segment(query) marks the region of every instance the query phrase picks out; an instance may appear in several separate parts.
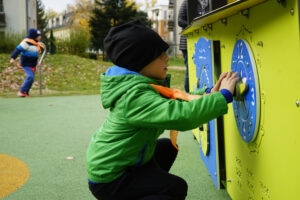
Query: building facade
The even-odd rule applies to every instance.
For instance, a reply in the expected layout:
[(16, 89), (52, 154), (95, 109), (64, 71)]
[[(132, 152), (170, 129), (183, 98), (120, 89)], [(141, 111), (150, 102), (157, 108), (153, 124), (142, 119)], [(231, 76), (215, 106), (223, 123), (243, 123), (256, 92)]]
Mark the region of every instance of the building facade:
[(173, 41), (173, 36), (168, 29), (168, 17), (171, 11), (168, 5), (157, 5), (159, 6), (155, 6), (148, 8), (146, 8), (146, 10), (148, 17), (152, 22), (153, 23), (152, 27), (161, 37), (163, 39), (167, 42), (169, 43)]
[(37, 5), (36, 0), (0, 0), (0, 31), (2, 34), (5, 33), (22, 34), (27, 33), (27, 31), (31, 28), (37, 28)]
[(72, 12), (68, 12), (66, 11), (64, 12), (59, 14), (55, 17), (48, 20), (48, 24), (47, 27), (48, 29), (53, 31), (53, 36), (56, 38), (61, 39), (66, 38), (70, 36), (70, 18), (72, 14)]

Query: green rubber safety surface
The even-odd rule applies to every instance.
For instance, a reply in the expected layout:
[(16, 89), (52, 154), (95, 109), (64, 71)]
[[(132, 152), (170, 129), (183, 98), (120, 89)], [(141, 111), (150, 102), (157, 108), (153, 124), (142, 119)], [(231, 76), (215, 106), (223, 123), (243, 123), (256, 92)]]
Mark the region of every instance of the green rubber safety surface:
[[(46, 97), (24, 98), (0, 98), (0, 153), (9, 155), (18, 158), (27, 164), (30, 171), (30, 176), (27, 182), (20, 188), (2, 199), (6, 200), (22, 200), (26, 199), (35, 200), (85, 200), (94, 199), (88, 189), (85, 167), (85, 156), (88, 144), (92, 135), (100, 127), (108, 112), (101, 107), (100, 100), (100, 96), (70, 96), (66, 97)], [(225, 190), (216, 190), (212, 181), (200, 158), (200, 148), (198, 143), (193, 139), (193, 135), (190, 130), (189, 132), (179, 132), (178, 142), (180, 150), (176, 161), (171, 169), (171, 173), (178, 175), (185, 179), (189, 186), (188, 195), (187, 200), (217, 199), (231, 199)], [(169, 137), (167, 131), (162, 137)]]

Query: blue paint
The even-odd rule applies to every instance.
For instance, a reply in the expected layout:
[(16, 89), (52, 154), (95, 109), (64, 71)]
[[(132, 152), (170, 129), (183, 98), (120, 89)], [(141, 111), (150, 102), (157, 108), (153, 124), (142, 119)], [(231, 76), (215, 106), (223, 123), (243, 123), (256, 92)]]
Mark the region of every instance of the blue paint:
[(258, 130), (260, 111), (259, 93), (258, 76), (256, 71), (256, 67), (252, 52), (248, 44), (243, 40), (238, 40), (234, 47), (232, 58), (231, 70), (234, 72), (238, 72), (241, 79), (244, 83), (248, 84), (249, 89), (245, 96), (243, 100), (239, 101), (233, 100), (233, 107), (236, 123), (240, 134), (242, 138), (245, 142), (250, 142), (254, 140), (256, 136)]
[[(212, 53), (211, 49), (212, 45), (211, 40), (207, 40), (206, 38), (200, 38), (195, 44), (195, 53), (193, 56), (193, 61), (196, 66), (197, 88), (209, 87), (213, 87), (213, 78), (212, 57)], [(219, 188), (218, 179), (217, 172), (218, 174), (217, 166), (216, 143), (216, 134), (215, 126), (217, 121), (213, 120), (209, 122), (209, 133), (208, 137), (209, 139), (209, 152), (206, 157), (202, 151), (201, 144), (201, 139), (200, 142), (200, 155), (214, 183), (216, 188)]]

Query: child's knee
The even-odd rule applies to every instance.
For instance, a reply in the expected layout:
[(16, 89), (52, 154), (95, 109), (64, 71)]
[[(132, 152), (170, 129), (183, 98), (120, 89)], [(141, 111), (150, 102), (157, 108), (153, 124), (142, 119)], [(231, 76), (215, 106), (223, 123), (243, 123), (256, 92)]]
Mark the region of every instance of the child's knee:
[(34, 82), (34, 76), (33, 75), (29, 75), (27, 78), (27, 81), (30, 82)]
[(188, 188), (188, 184), (187, 183), (184, 179), (180, 178), (181, 180), (179, 184), (180, 189), (181, 187), (181, 192), (185, 195), (187, 195)]
[(172, 190), (173, 190), (173, 194), (178, 196), (185, 197), (187, 194), (188, 189), (188, 185), (186, 181), (182, 178), (181, 177), (177, 177), (177, 179), (178, 180), (174, 181), (174, 184)]

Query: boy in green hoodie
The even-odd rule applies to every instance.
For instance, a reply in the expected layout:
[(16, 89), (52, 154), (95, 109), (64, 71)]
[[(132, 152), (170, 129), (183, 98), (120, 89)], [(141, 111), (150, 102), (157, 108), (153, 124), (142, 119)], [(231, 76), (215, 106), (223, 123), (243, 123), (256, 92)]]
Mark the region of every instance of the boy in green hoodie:
[(184, 131), (193, 129), (211, 120), (227, 113), (228, 108), (227, 104), (231, 102), (235, 84), (238, 79), (236, 73), (229, 72), (224, 74), (212, 89), (204, 88), (187, 97), (189, 101), (173, 98), (156, 89), (165, 86), (168, 67), (169, 58), (165, 52), (169, 46), (162, 40), (158, 34), (138, 21), (133, 21), (128, 23), (112, 28), (104, 40), (104, 46), (109, 57), (115, 65), (109, 68), (101, 77), (101, 98), (103, 107), (110, 110), (109, 114), (99, 130), (93, 136), (90, 142), (87, 153), (87, 171), (90, 190), (97, 199), (110, 200), (184, 200), (187, 194), (187, 184), (184, 179), (168, 173), (177, 155), (177, 150), (171, 143), (170, 139), (157, 139), (166, 130), (175, 130)]

